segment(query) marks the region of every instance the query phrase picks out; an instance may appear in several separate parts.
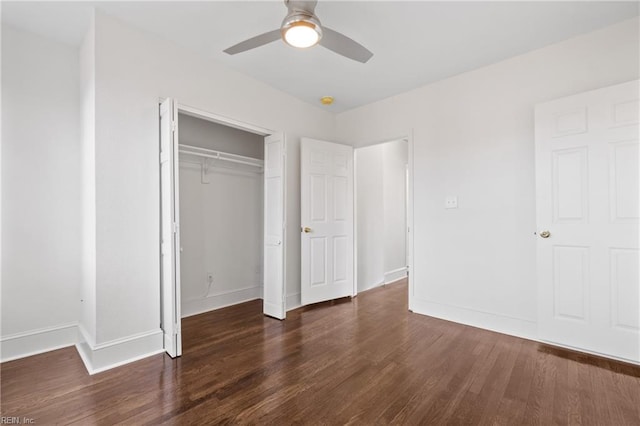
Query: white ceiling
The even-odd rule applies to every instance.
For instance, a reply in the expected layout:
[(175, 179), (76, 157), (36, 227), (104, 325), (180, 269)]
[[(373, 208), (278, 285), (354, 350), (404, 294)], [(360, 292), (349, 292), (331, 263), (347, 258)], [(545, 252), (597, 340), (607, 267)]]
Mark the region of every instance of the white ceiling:
[(222, 50), (252, 36), (278, 28), (286, 13), (283, 1), (138, 2), (2, 2), (2, 22), (73, 45), (79, 45), (88, 26), (88, 21), (94, 6), (108, 14), (218, 61), (305, 101), (320, 106), (319, 97), (333, 95), (336, 103), (326, 109), (339, 112), (394, 95), (432, 82), (486, 65), (636, 16), (639, 12), (639, 2), (485, 2), (363, 1), (349, 2), (320, 0), (315, 11), (322, 23), (358, 41), (375, 54), (367, 64), (356, 63), (318, 46), (308, 50), (296, 50), (279, 41), (235, 56), (224, 54)]

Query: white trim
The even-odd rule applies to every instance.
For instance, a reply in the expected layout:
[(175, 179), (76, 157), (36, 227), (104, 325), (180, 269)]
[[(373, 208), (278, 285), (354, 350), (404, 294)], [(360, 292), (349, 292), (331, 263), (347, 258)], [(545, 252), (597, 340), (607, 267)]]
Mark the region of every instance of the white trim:
[(405, 276), (398, 278), (392, 281), (387, 282), (384, 284), (385, 286), (390, 285), (392, 285), (399, 281), (400, 281), (406, 278), (406, 276)]
[(361, 289), (360, 292), (361, 293), (377, 288), (384, 286), (386, 283), (383, 278), (383, 280), (376, 282), (370, 285), (365, 285), (364, 288)]
[(186, 115), (202, 119), (238, 129), (263, 136), (271, 135), (277, 132), (273, 130), (254, 125), (224, 116), (208, 112), (203, 110), (178, 103), (178, 111)]
[(369, 286), (359, 292), (362, 293), (382, 287), (389, 285), (392, 285), (401, 280), (405, 279), (405, 276), (403, 276), (390, 281), (381, 281), (370, 286)]
[(386, 285), (394, 282), (404, 278), (407, 276), (407, 272), (408, 268), (405, 265), (405, 267), (394, 269), (396, 270), (389, 271), (384, 273), (384, 285)]
[(286, 303), (285, 307), (286, 311), (289, 311), (302, 307), (301, 298), (301, 293), (297, 293), (291, 294), (286, 296)]
[(443, 304), (416, 299), (414, 313), (425, 315), (474, 327), (517, 337), (533, 341), (553, 347), (562, 348), (574, 351), (597, 356), (604, 358), (636, 365), (640, 365), (637, 360), (623, 358), (549, 341), (539, 339), (537, 333), (537, 323), (533, 321), (495, 313), (480, 311), (473, 309)]
[[(288, 192), (287, 188), (289, 183), (287, 179), (288, 159), (287, 148), (288, 150), (287, 138), (286, 134), (282, 131), (283, 145), (283, 177), (282, 175), (283, 182), (283, 220), (282, 225), (283, 229), (282, 233), (283, 255), (282, 265), (283, 281), (283, 287), (282, 292), (285, 297), (283, 309), (283, 316), (282, 320), (286, 320), (287, 304), (286, 306), (287, 276), (287, 251), (289, 246), (287, 243), (288, 231), (287, 233), (288, 221), (288, 198), (287, 194)], [(266, 219), (266, 211), (263, 206), (263, 215)], [(264, 264), (263, 266), (263, 272), (264, 270)]]
[(44, 328), (3, 336), (0, 339), (0, 362), (6, 362), (59, 349), (71, 346), (77, 343), (78, 323), (69, 323), (57, 326)]
[(258, 286), (250, 287), (211, 294), (203, 298), (187, 300), (182, 300), (182, 318), (196, 315), (245, 302), (262, 298), (262, 286)]
[(413, 310), (413, 302), (415, 299), (414, 287), (415, 289), (414, 246), (414, 185), (414, 132), (411, 128), (407, 137), (408, 147), (407, 168), (408, 166), (407, 211), (406, 223), (407, 229), (407, 250), (406, 254), (407, 262), (408, 292), (408, 306), (409, 310)]
[(353, 195), (352, 199), (353, 205), (353, 273), (353, 284), (352, 297), (356, 297), (358, 293), (358, 219), (357, 221), (358, 215), (357, 200), (358, 196), (357, 173), (357, 148), (353, 148), (353, 153)]
[(107, 342), (96, 344), (91, 348), (94, 350), (99, 350), (135, 341), (141, 338), (145, 338), (146, 337), (151, 336), (159, 332), (158, 330), (151, 331), (140, 333), (128, 336), (124, 338), (116, 339)]
[(88, 344), (88, 335), (82, 326), (78, 324), (78, 341), (76, 348), (89, 374), (91, 375), (154, 355), (164, 353), (163, 338), (163, 331), (159, 329), (141, 333), (110, 341), (94, 345)]
[(537, 323), (533, 321), (490, 312), (481, 311), (469, 308), (450, 305), (414, 298), (412, 312), (438, 318), (483, 329), (489, 330), (530, 340), (537, 340)]
[(400, 272), (404, 272), (408, 269), (407, 268), (406, 266), (389, 271), (388, 271), (383, 274), (388, 275), (395, 274)]

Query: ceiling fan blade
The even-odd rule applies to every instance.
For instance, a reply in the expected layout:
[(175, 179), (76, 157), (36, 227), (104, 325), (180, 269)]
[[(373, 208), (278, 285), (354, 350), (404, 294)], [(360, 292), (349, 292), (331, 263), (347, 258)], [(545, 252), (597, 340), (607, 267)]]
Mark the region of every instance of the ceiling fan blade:
[(322, 27), (323, 35), (319, 44), (332, 51), (348, 58), (365, 64), (374, 54), (363, 46), (352, 39), (340, 33), (325, 26)]
[(224, 50), (225, 53), (232, 55), (256, 48), (272, 42), (277, 40), (281, 38), (281, 33), (280, 29), (275, 29), (277, 30), (270, 31), (251, 38), (241, 42)]

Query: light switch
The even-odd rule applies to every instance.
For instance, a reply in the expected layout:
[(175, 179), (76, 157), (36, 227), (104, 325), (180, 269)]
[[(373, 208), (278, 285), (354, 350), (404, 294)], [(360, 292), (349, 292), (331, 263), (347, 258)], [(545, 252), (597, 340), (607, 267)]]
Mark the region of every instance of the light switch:
[(454, 209), (458, 207), (457, 196), (446, 196), (445, 201), (445, 208), (448, 209)]

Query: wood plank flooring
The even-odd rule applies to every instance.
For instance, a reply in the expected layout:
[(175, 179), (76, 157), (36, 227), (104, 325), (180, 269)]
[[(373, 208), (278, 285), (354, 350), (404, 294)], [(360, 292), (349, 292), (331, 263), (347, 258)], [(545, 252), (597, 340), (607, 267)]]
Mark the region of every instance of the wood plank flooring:
[(640, 425), (640, 368), (633, 366), (548, 347), (537, 343), (407, 312), (407, 284), (403, 282), (360, 294), (356, 299), (316, 305), (290, 312), (285, 322), (263, 317), (259, 300), (184, 319), (184, 355), (176, 360), (161, 354), (90, 377), (73, 347), (1, 364), (1, 415), (33, 418), (37, 424), (259, 424), (281, 425), (296, 424), (373, 424), (568, 425)]

